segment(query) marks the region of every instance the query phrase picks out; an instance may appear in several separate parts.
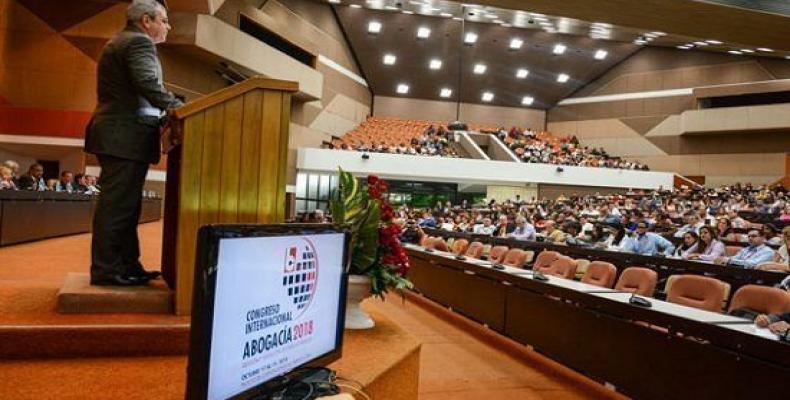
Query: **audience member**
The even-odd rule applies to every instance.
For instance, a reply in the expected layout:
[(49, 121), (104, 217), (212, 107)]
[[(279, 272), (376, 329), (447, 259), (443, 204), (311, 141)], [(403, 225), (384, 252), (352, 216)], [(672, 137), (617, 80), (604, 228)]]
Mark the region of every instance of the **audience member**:
[(27, 174), (20, 177), (17, 185), (21, 190), (44, 191), (49, 189), (43, 177), (44, 173), (44, 169), (41, 164), (35, 163), (30, 166)]
[(673, 256), (684, 259), (689, 259), (691, 255), (698, 252), (699, 244), (699, 236), (693, 231), (686, 231), (683, 236), (681, 245), (677, 246), (677, 247), (673, 253)]
[(671, 255), (674, 249), (674, 247), (670, 241), (657, 234), (652, 232), (648, 232), (648, 225), (644, 222), (637, 223), (636, 235), (627, 239), (622, 247), (624, 251), (645, 255), (655, 256), (660, 254)]
[(13, 173), (12, 169), (5, 165), (1, 165), (0, 168), (0, 190), (16, 190), (17, 188), (16, 184), (13, 178)]
[(73, 173), (67, 170), (63, 170), (60, 175), (60, 180), (55, 184), (54, 189), (57, 192), (64, 192), (73, 193), (77, 191), (77, 187), (74, 183), (73, 177)]
[(769, 247), (764, 244), (764, 237), (760, 231), (753, 229), (748, 232), (748, 239), (749, 245), (741, 250), (732, 257), (719, 257), (714, 261), (718, 264), (727, 264), (750, 269), (761, 263), (773, 261), (774, 257), (774, 251)]
[(696, 252), (689, 254), (688, 259), (692, 260), (713, 261), (717, 258), (725, 255), (726, 251), (726, 247), (720, 240), (716, 239), (716, 228), (708, 226), (700, 228), (699, 240)]

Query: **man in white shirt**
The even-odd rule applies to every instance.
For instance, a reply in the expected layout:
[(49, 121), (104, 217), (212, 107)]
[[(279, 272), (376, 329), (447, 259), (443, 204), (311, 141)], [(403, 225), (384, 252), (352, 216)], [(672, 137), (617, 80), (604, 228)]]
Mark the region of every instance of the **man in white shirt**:
[(492, 223), (491, 218), (484, 218), (483, 223), (479, 225), (475, 225), (473, 229), (473, 233), (478, 234), (487, 235), (491, 235), (494, 231), (495, 227)]
[(536, 231), (533, 225), (527, 222), (526, 218), (522, 216), (518, 216), (515, 221), (516, 226), (513, 232), (510, 233), (509, 236), (515, 239), (520, 240), (529, 240), (534, 241), (536, 236)]

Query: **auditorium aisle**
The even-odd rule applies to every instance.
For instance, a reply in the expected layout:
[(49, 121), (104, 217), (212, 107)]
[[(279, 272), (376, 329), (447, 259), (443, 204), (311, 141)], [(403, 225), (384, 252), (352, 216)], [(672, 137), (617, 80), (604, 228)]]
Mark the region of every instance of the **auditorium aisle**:
[[(364, 307), (384, 313), (393, 321), (417, 337), (422, 343), (419, 395), (421, 400), (510, 399), (586, 399), (619, 397), (599, 388), (584, 377), (534, 355), (525, 357), (521, 352), (507, 352), (489, 344), (486, 336), (472, 335), (468, 326), (453, 322), (452, 315), (442, 310), (428, 309), (410, 301), (402, 302), (398, 296), (391, 296), (387, 302), (367, 300)], [(183, 399), (186, 358), (179, 356), (161, 357), (127, 357), (78, 359), (0, 360), (0, 399), (37, 399), (48, 398), (71, 399)], [(99, 323), (108, 316), (63, 316), (54, 311), (54, 297), (67, 272), (88, 270), (90, 235), (85, 234), (8, 247), (0, 249), (0, 325)], [(144, 263), (150, 268), (158, 265), (161, 252), (161, 223), (147, 223), (139, 227)], [(171, 316), (146, 316), (138, 314), (131, 316), (117, 315), (109, 316), (114, 321), (128, 323), (140, 322), (181, 323), (183, 318)]]

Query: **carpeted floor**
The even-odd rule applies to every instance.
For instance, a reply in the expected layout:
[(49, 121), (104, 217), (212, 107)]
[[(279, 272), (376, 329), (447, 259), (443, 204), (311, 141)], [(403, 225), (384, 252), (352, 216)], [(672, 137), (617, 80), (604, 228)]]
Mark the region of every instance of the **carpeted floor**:
[[(460, 327), (413, 303), (390, 297), (387, 301), (367, 300), (364, 307), (382, 313), (422, 342), (419, 396), (420, 400), (509, 399), (579, 399), (616, 397), (585, 389), (591, 383), (581, 375), (563, 373), (545, 363), (531, 363), (482, 342)], [(183, 399), (186, 374), (186, 357), (140, 357), (136, 358), (98, 358), (55, 360), (0, 360), (0, 399)], [(55, 303), (54, 297), (67, 272), (88, 270), (90, 234), (0, 248), (0, 324), (62, 324), (174, 322), (181, 323), (188, 319), (171, 316), (147, 315), (59, 315), (54, 311)], [(161, 249), (161, 223), (148, 223), (140, 226), (143, 261), (148, 269), (158, 268)]]

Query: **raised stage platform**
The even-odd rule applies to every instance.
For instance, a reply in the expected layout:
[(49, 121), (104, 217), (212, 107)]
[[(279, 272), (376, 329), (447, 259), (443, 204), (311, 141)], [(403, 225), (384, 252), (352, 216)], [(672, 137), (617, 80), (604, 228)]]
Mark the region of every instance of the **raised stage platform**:
[[(90, 235), (84, 234), (0, 248), (0, 399), (119, 399), (183, 399), (189, 327), (189, 319), (166, 314), (136, 313), (65, 314), (57, 312), (57, 296), (69, 273), (88, 271)], [(569, 370), (517, 344), (503, 345), (495, 340), (501, 335), (490, 335), (489, 330), (418, 298), (410, 297), (404, 302), (396, 294), (385, 302), (368, 300), (363, 305), (379, 323), (374, 331), (347, 332), (343, 358), (333, 365), (343, 377), (360, 381), (374, 399), (468, 400), (473, 399), (596, 399), (621, 397), (579, 374)], [(159, 266), (162, 223), (140, 224), (142, 262), (148, 268)]]

